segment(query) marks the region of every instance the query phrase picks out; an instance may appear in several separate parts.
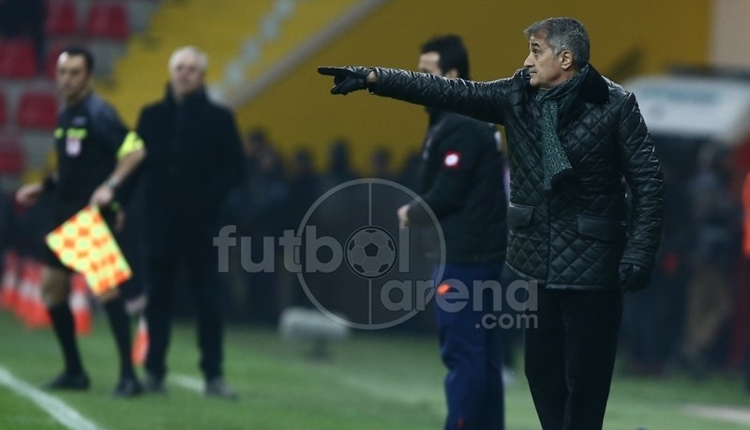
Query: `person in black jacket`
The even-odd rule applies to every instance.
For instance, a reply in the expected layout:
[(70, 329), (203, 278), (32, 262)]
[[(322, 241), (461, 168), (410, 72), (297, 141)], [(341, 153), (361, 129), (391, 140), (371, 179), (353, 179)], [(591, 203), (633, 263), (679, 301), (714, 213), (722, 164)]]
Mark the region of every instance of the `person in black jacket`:
[(222, 297), (217, 276), (217, 256), (213, 249), (212, 238), (217, 235), (219, 211), (226, 196), (242, 177), (242, 150), (240, 138), (232, 112), (209, 101), (205, 90), (204, 80), (207, 64), (206, 54), (194, 47), (184, 47), (175, 51), (169, 61), (170, 80), (164, 99), (143, 108), (138, 121), (137, 129), (151, 155), (143, 168), (147, 266), (148, 302), (146, 313), (149, 336), (149, 346), (146, 361), (146, 388), (151, 391), (165, 391), (166, 357), (169, 341), (172, 297), (178, 266), (183, 265), (187, 275), (186, 280), (198, 308), (198, 340), (201, 352), (200, 367), (206, 379), (205, 395), (235, 399), (236, 393), (228, 387), (223, 378), (223, 332)]
[[(448, 370), (445, 380), (448, 414), (444, 428), (448, 430), (461, 429), (504, 429), (502, 361), (498, 334), (481, 324), (484, 315), (493, 312), (491, 290), (483, 289), (482, 307), (474, 307), (474, 281), (500, 280), (506, 250), (506, 234), (505, 215), (507, 204), (505, 196), (503, 170), (504, 164), (500, 146), (499, 134), (494, 125), (437, 108), (428, 108), (429, 126), (423, 145), (420, 196), (437, 217), (443, 231), (446, 257), (441, 281), (436, 279), (438, 294), (446, 294), (458, 286), (450, 284), (459, 282), (469, 290), (468, 305), (458, 312), (436, 305), (441, 357)], [(443, 77), (469, 79), (469, 64), (468, 53), (460, 37), (454, 34), (430, 39), (422, 46), (419, 67), (420, 72)], [(432, 224), (431, 216), (420, 202), (413, 201), (397, 210), (400, 225)]]
[[(524, 32), (530, 47), (524, 66), (511, 77), (486, 83), (386, 68), (344, 67), (320, 67), (318, 73), (334, 76), (333, 95), (366, 89), (378, 95), (448, 110), (505, 126), (511, 175), (510, 202), (507, 218), (509, 229), (507, 264), (518, 276), (536, 286), (527, 316), (534, 319), (533, 327), (525, 327), (525, 371), (543, 430), (590, 430), (602, 428), (615, 359), (624, 292), (641, 290), (647, 286), (662, 232), (663, 178), (659, 160), (634, 95), (601, 75), (589, 64), (590, 42), (584, 26), (573, 18), (550, 18), (530, 25)], [(632, 207), (626, 206), (626, 184), (630, 188)]]

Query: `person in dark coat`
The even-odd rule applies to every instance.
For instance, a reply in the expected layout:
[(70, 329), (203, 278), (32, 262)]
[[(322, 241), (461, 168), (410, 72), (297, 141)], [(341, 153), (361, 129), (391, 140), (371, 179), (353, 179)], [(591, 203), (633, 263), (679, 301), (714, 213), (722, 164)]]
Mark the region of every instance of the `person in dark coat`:
[(219, 213), (227, 193), (241, 180), (243, 155), (239, 134), (232, 112), (210, 101), (205, 91), (204, 80), (207, 64), (206, 54), (194, 47), (185, 47), (175, 51), (169, 61), (170, 80), (164, 99), (143, 108), (136, 126), (152, 156), (143, 166), (147, 266), (148, 302), (146, 313), (150, 341), (146, 362), (146, 387), (152, 391), (163, 391), (170, 329), (172, 296), (178, 267), (186, 269), (188, 287), (198, 308), (198, 341), (201, 352), (200, 367), (206, 380), (205, 395), (235, 399), (236, 393), (228, 387), (223, 377), (223, 321), (222, 296), (217, 277), (217, 254), (213, 248), (212, 238), (217, 235)]
[[(589, 62), (590, 41), (582, 23), (571, 18), (551, 18), (535, 23), (524, 30), (530, 48), (523, 67), (511, 77), (486, 83), (378, 67), (319, 67), (320, 74), (334, 76), (333, 95), (366, 89), (375, 94), (455, 112), (505, 126), (511, 175), (510, 202), (507, 218), (509, 229), (507, 264), (521, 279), (529, 280), (534, 299), (529, 301), (528, 315), (535, 323), (525, 331), (525, 371), (543, 430), (601, 430), (615, 361), (624, 292), (641, 290), (647, 286), (661, 237), (663, 181), (660, 163), (634, 95), (598, 73)], [(632, 209), (626, 205), (626, 184), (632, 192)]]
[[(428, 108), (429, 124), (423, 147), (420, 197), (432, 211), (441, 225), (445, 241), (446, 253), (445, 263), (438, 269), (444, 273), (436, 294), (444, 294), (468, 286), (467, 302), (474, 304), (479, 299), (481, 306), (466, 306), (458, 312), (444, 307), (437, 301), (436, 311), (441, 357), (448, 370), (445, 380), (448, 414), (444, 428), (448, 430), (458, 429), (499, 430), (504, 429), (504, 409), (501, 348), (499, 334), (495, 329), (482, 326), (483, 316), (502, 309), (493, 309), (492, 290), (473, 292), (474, 282), (499, 281), (504, 263), (507, 235), (505, 220), (507, 205), (504, 188), (503, 163), (498, 130), (491, 124), (437, 108)], [(449, 78), (470, 78), (468, 53), (460, 36), (446, 35), (431, 39), (422, 46), (419, 67), (421, 72)], [(425, 208), (417, 199), (398, 209), (400, 225), (432, 225), (432, 219)], [(453, 282), (460, 282), (462, 286), (458, 288)]]

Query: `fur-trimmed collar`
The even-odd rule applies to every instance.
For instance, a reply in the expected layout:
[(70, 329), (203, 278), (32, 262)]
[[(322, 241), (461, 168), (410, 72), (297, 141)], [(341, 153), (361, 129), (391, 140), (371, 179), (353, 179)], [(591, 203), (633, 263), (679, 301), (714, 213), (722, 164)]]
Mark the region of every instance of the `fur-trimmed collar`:
[[(589, 64), (589, 70), (584, 80), (581, 84), (577, 98), (580, 101), (603, 105), (609, 101), (609, 91), (607, 82), (597, 70), (593, 66)], [(538, 89), (529, 85), (529, 77), (528, 70), (526, 68), (518, 70), (525, 81), (527, 86), (527, 91), (531, 94), (535, 94)]]
[(579, 95), (583, 101), (598, 104), (606, 104), (609, 99), (609, 93), (608, 84), (602, 76), (593, 66), (589, 65), (589, 70), (584, 80), (581, 84)]

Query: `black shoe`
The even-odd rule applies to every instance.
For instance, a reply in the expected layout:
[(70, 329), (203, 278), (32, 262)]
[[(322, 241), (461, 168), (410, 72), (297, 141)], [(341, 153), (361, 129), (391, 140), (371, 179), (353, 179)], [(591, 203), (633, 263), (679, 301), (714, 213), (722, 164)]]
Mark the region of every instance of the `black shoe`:
[(144, 382), (144, 387), (147, 392), (153, 393), (166, 394), (167, 392), (163, 377), (158, 377), (150, 373), (147, 373)]
[(71, 374), (64, 372), (43, 387), (50, 390), (87, 390), (90, 386), (90, 382), (89, 378), (85, 373)]
[(112, 393), (113, 397), (124, 398), (128, 398), (137, 396), (143, 392), (143, 387), (139, 381), (134, 377), (122, 377), (119, 381)]
[(216, 377), (207, 381), (205, 387), (204, 394), (209, 397), (215, 397), (225, 399), (233, 400), (237, 400), (239, 397), (238, 393), (229, 387), (226, 383), (222, 377)]

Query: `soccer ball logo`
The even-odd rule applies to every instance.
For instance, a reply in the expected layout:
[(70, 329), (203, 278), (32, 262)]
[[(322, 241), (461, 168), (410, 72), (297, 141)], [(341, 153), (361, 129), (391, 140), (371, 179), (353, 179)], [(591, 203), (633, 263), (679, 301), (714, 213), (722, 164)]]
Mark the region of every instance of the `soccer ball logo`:
[(388, 232), (380, 228), (372, 226), (367, 226), (356, 231), (348, 238), (346, 245), (346, 260), (349, 267), (354, 273), (364, 278), (371, 279), (380, 277), (388, 273), (393, 266), (395, 261), (397, 252), (395, 242)]

